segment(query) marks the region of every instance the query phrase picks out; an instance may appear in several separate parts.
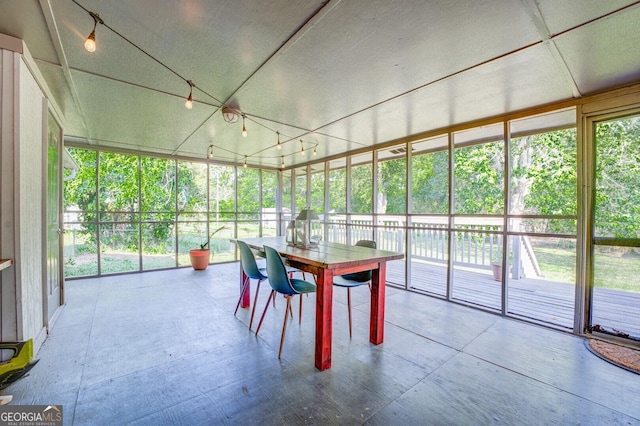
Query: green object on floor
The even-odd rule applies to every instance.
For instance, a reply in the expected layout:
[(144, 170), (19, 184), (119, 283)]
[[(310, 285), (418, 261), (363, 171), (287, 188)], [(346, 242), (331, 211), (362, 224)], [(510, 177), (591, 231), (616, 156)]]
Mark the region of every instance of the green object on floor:
[(32, 360), (33, 356), (33, 342), (31, 339), (23, 342), (0, 342), (0, 350), (10, 350), (14, 352), (14, 355), (7, 361), (0, 363), (0, 389), (4, 389), (9, 385), (25, 375), (39, 360)]

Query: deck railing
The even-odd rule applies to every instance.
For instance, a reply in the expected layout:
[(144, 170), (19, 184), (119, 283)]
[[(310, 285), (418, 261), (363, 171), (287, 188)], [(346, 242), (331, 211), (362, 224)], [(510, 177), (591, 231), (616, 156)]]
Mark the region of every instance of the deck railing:
[(381, 220), (376, 224), (371, 220), (352, 220), (348, 223), (345, 217), (330, 217), (326, 223), (328, 240), (347, 244), (347, 234), (351, 235), (350, 242), (354, 243), (360, 239), (371, 239), (374, 235), (379, 249), (401, 252), (405, 252), (405, 245), (406, 237), (410, 238), (410, 254), (412, 259), (417, 259), (439, 263), (447, 263), (449, 255), (448, 239), (452, 236), (454, 264), (485, 269), (489, 269), (492, 261), (500, 261), (502, 257), (503, 238), (501, 233), (502, 225), (495, 225), (496, 220), (490, 220), (488, 224), (476, 223), (465, 224), (450, 230), (448, 223), (415, 223), (407, 227), (405, 221), (391, 220)]
[[(330, 241), (346, 244), (353, 244), (360, 239), (375, 239), (380, 249), (406, 253), (405, 242), (409, 237), (409, 253), (412, 258), (442, 264), (448, 263), (449, 251), (449, 241), (451, 237), (453, 261), (454, 265), (485, 269), (491, 269), (491, 263), (503, 261), (503, 226), (501, 218), (488, 217), (480, 218), (455, 218), (455, 226), (450, 229), (448, 220), (444, 217), (435, 217), (421, 222), (415, 221), (407, 227), (406, 221), (395, 217), (378, 218), (377, 222), (370, 216), (353, 215), (347, 219), (346, 215), (330, 215), (325, 218), (320, 214), (321, 221), (326, 227), (325, 237)], [(534, 254), (527, 242), (527, 237), (513, 236), (509, 249), (508, 263), (521, 266), (512, 271), (535, 270), (537, 266)], [(291, 217), (286, 217), (285, 227)]]

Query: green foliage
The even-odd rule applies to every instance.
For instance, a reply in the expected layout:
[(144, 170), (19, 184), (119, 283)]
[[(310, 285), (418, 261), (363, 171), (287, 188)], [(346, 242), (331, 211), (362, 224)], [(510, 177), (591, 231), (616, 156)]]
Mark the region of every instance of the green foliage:
[(329, 193), (329, 211), (340, 214), (346, 213), (346, 168), (339, 168), (337, 169), (330, 170), (328, 179)]
[(448, 150), (439, 151), (416, 155), (412, 157), (412, 213), (448, 214), (448, 198), (449, 197), (448, 182), (449, 159)]
[(367, 164), (352, 167), (351, 172), (351, 193), (352, 197), (351, 202), (351, 211), (354, 213), (366, 213), (370, 214), (373, 210), (372, 175), (372, 167), (371, 162)]
[(278, 177), (275, 172), (271, 172), (263, 171), (262, 174), (262, 207), (265, 209), (275, 209), (276, 207), (277, 181)]
[(225, 228), (225, 226), (221, 226), (215, 230), (208, 236), (207, 240), (206, 240), (201, 243), (200, 244), (200, 249), (204, 251), (209, 244), (212, 237), (217, 233)]
[(295, 181), (295, 207), (297, 212), (301, 211), (307, 207), (307, 192), (306, 185), (307, 181), (306, 172), (306, 168), (296, 170)]
[[(554, 216), (575, 216), (577, 212), (577, 161), (576, 136), (574, 128), (519, 138), (512, 139), (510, 148), (511, 152), (510, 206), (509, 211), (513, 214), (530, 214)], [(547, 221), (544, 229), (536, 229), (540, 232), (576, 234), (575, 223), (568, 221)]]
[[(259, 201), (262, 195), (263, 207), (276, 208), (277, 173), (226, 166), (102, 152), (71, 148), (70, 152), (80, 167), (77, 177), (64, 183), (64, 207), (67, 212), (77, 213), (82, 229), (76, 232), (84, 234), (78, 253), (85, 247), (96, 247), (98, 228), (101, 233), (102, 252), (117, 250), (142, 251), (146, 254), (160, 254), (175, 251), (176, 223), (180, 224), (180, 235), (184, 238), (191, 235), (198, 244), (200, 231), (187, 231), (189, 223), (197, 226), (212, 221), (237, 221), (236, 212), (245, 213), (243, 220), (253, 221), (260, 209)], [(503, 140), (454, 148), (454, 206), (450, 209), (456, 214), (478, 215), (483, 214), (498, 215), (504, 212), (505, 181), (509, 190), (509, 213), (518, 215), (577, 216), (577, 149), (575, 128), (512, 138), (509, 145), (510, 175), (506, 176), (504, 162), (505, 149)], [(596, 186), (595, 215), (597, 235), (630, 238), (639, 238), (640, 200), (640, 118), (635, 117), (596, 124)], [(375, 201), (379, 213), (404, 214), (407, 189), (405, 156), (378, 162), (377, 194), (373, 194), (373, 163), (359, 163), (351, 168), (351, 212), (358, 214), (371, 214)], [(411, 157), (412, 213), (449, 214), (449, 153), (446, 149), (416, 154)], [(324, 184), (328, 185), (330, 211), (346, 213), (347, 176), (346, 167), (330, 170), (327, 180), (322, 172), (310, 174), (311, 206), (319, 212), (324, 210)], [(522, 219), (523, 224), (541, 232), (576, 234), (576, 222), (572, 219)], [(296, 208), (306, 207), (306, 174), (296, 173)], [(283, 208), (291, 207), (291, 172), (283, 172)]]
[(640, 220), (640, 157), (640, 117), (633, 117), (629, 119), (600, 123), (596, 126), (596, 189), (595, 212), (596, 235), (621, 238), (640, 238), (639, 224)]
[(503, 142), (500, 141), (454, 149), (454, 191), (455, 201), (454, 210), (456, 214), (502, 214), (504, 207), (504, 159)]
[(406, 160), (404, 156), (403, 157), (384, 161), (379, 163), (378, 174), (378, 213), (401, 214), (406, 213)]
[(238, 169), (237, 176), (238, 208), (238, 212), (259, 212), (260, 208), (259, 203), (260, 199), (259, 194), (260, 189), (259, 170), (255, 169), (241, 168), (243, 169)]
[(310, 205), (313, 210), (317, 212), (324, 212), (324, 187), (325, 181), (323, 172), (319, 173), (312, 173), (310, 182), (311, 190), (311, 201)]
[[(226, 212), (235, 212), (235, 168), (231, 166), (211, 165), (209, 178), (211, 187), (210, 198), (210, 205), (211, 210), (219, 213)], [(251, 196), (249, 192), (249, 195), (239, 195), (242, 197)], [(206, 180), (203, 184), (206, 192)], [(248, 202), (243, 202), (243, 204), (251, 204)]]

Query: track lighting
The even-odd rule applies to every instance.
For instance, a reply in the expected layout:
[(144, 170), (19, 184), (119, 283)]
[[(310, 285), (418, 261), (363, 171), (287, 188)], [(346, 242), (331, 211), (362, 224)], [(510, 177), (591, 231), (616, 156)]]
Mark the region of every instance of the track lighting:
[(192, 94), (192, 90), (194, 86), (194, 83), (190, 80), (188, 80), (187, 83), (189, 84), (190, 88), (190, 92), (188, 97), (185, 103), (185, 107), (188, 109), (192, 109), (193, 103)]
[(98, 22), (104, 25), (104, 22), (97, 13), (89, 12), (90, 16), (94, 19), (94, 26), (92, 31), (85, 41), (84, 45), (85, 49), (89, 52), (95, 52), (96, 48), (95, 34), (95, 30)]
[(242, 136), (246, 138), (247, 136), (247, 131), (245, 125), (245, 115), (243, 112), (242, 116), (243, 120), (242, 135)]
[(213, 159), (214, 155), (214, 145), (209, 145), (208, 150), (208, 152), (207, 156), (209, 160)]
[(281, 150), (282, 146), (281, 145), (279, 134), (280, 135), (278, 131), (276, 132), (277, 134), (277, 143), (276, 148), (279, 150)]

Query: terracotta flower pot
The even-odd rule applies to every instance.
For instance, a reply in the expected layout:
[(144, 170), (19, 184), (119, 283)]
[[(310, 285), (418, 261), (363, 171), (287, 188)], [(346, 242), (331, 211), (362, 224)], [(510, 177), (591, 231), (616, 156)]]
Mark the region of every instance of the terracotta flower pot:
[(500, 263), (491, 263), (491, 266), (494, 280), (497, 281), (501, 281), (502, 279), (502, 264)]
[(193, 249), (189, 251), (190, 259), (192, 265), (195, 270), (205, 270), (209, 264), (210, 256), (210, 249)]

